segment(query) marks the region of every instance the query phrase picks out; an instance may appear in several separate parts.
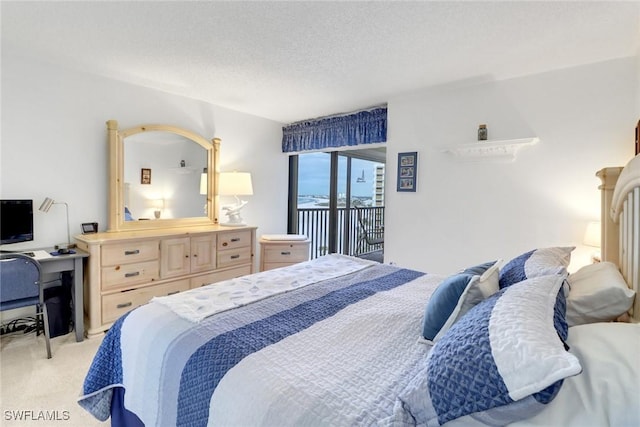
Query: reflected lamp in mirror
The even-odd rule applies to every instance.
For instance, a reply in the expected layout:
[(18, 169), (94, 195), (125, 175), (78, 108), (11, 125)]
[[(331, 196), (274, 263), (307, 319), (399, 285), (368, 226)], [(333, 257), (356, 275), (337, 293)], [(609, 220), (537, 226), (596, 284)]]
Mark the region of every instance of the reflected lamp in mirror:
[(207, 195), (208, 187), (207, 183), (208, 181), (208, 177), (207, 168), (204, 168), (202, 174), (201, 172), (200, 181), (200, 187), (199, 191), (200, 195)]
[(155, 199), (157, 200), (153, 200), (152, 204), (154, 209), (154, 216), (156, 219), (160, 219), (162, 211), (164, 207), (164, 199)]
[(70, 249), (74, 248), (76, 245), (71, 243), (70, 235), (69, 216), (68, 204), (64, 202), (57, 202), (50, 198), (46, 197), (38, 209), (43, 212), (48, 213), (51, 208), (54, 204), (63, 205), (65, 206), (66, 213), (67, 235), (67, 242), (55, 245), (55, 249), (57, 249), (59, 254), (66, 254), (70, 253)]
[(600, 262), (601, 258), (600, 252), (601, 242), (601, 223), (597, 221), (593, 221), (588, 223), (585, 233), (583, 241), (584, 245), (593, 247), (598, 249), (591, 253), (591, 260), (593, 263)]
[[(200, 195), (208, 195), (208, 172), (207, 168), (204, 168), (202, 174), (201, 172), (200, 181), (200, 189), (199, 191)], [(208, 204), (206, 198), (203, 210), (205, 215), (207, 215), (208, 211)]]
[(253, 195), (253, 189), (252, 185), (251, 174), (247, 172), (222, 172), (219, 176), (219, 190), (218, 194), (221, 196), (234, 196), (237, 204), (233, 205), (223, 206), (222, 209), (228, 217), (227, 223), (220, 223), (224, 226), (242, 226), (246, 225), (240, 215), (240, 210), (249, 202), (240, 200), (238, 196), (249, 195)]

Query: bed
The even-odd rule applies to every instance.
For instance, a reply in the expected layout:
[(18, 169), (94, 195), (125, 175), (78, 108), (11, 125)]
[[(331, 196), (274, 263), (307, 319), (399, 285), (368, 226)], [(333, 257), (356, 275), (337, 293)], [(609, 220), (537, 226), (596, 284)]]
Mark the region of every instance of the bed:
[(509, 260), (491, 260), (446, 277), (335, 254), (292, 266), (233, 279), (167, 297), (156, 298), (119, 319), (107, 333), (86, 376), (78, 403), (98, 419), (120, 426), (182, 425), (189, 426), (409, 425), (640, 426), (640, 311), (638, 307), (640, 240), (640, 157), (634, 157), (619, 175), (608, 173), (603, 189), (603, 241), (603, 261), (567, 274), (572, 246), (535, 248)]

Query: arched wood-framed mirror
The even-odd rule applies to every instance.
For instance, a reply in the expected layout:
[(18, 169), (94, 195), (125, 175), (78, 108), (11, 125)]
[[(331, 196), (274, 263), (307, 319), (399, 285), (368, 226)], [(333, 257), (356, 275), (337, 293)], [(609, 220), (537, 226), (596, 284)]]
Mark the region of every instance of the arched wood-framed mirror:
[(108, 120), (107, 124), (109, 145), (109, 200), (108, 231), (126, 231), (209, 225), (217, 224), (218, 200), (217, 194), (220, 139), (215, 138), (210, 141), (195, 133), (175, 126), (150, 124), (119, 130), (117, 120)]

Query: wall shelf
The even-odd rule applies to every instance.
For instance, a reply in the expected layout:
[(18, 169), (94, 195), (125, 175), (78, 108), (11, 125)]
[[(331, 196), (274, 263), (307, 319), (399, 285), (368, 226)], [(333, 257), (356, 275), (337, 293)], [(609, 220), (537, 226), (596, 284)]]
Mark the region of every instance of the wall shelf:
[(508, 161), (514, 161), (518, 150), (523, 147), (535, 144), (540, 140), (536, 137), (525, 138), (505, 140), (495, 140), (481, 141), (442, 148), (441, 151), (449, 153), (458, 159), (464, 161), (480, 161), (485, 160)]
[(169, 168), (169, 170), (177, 174), (191, 174), (197, 171), (198, 169), (191, 167), (183, 166), (185, 167), (175, 167)]

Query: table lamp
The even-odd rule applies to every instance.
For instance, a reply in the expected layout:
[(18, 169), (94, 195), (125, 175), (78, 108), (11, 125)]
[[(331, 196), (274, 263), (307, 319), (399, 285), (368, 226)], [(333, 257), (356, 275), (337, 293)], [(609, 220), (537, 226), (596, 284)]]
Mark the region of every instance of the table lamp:
[(253, 193), (251, 174), (247, 172), (223, 172), (219, 174), (219, 189), (218, 194), (222, 196), (234, 196), (236, 200), (236, 204), (222, 207), (228, 217), (227, 223), (221, 223), (222, 226), (242, 226), (246, 225), (240, 215), (240, 210), (249, 202), (238, 199), (238, 195), (252, 195)]
[(47, 213), (54, 204), (64, 205), (66, 212), (67, 234), (67, 242), (55, 245), (55, 249), (57, 249), (59, 254), (68, 254), (72, 248), (75, 248), (75, 244), (71, 243), (70, 235), (69, 218), (68, 204), (64, 202), (55, 202), (53, 199), (46, 197), (42, 203), (39, 208), (40, 211)]

